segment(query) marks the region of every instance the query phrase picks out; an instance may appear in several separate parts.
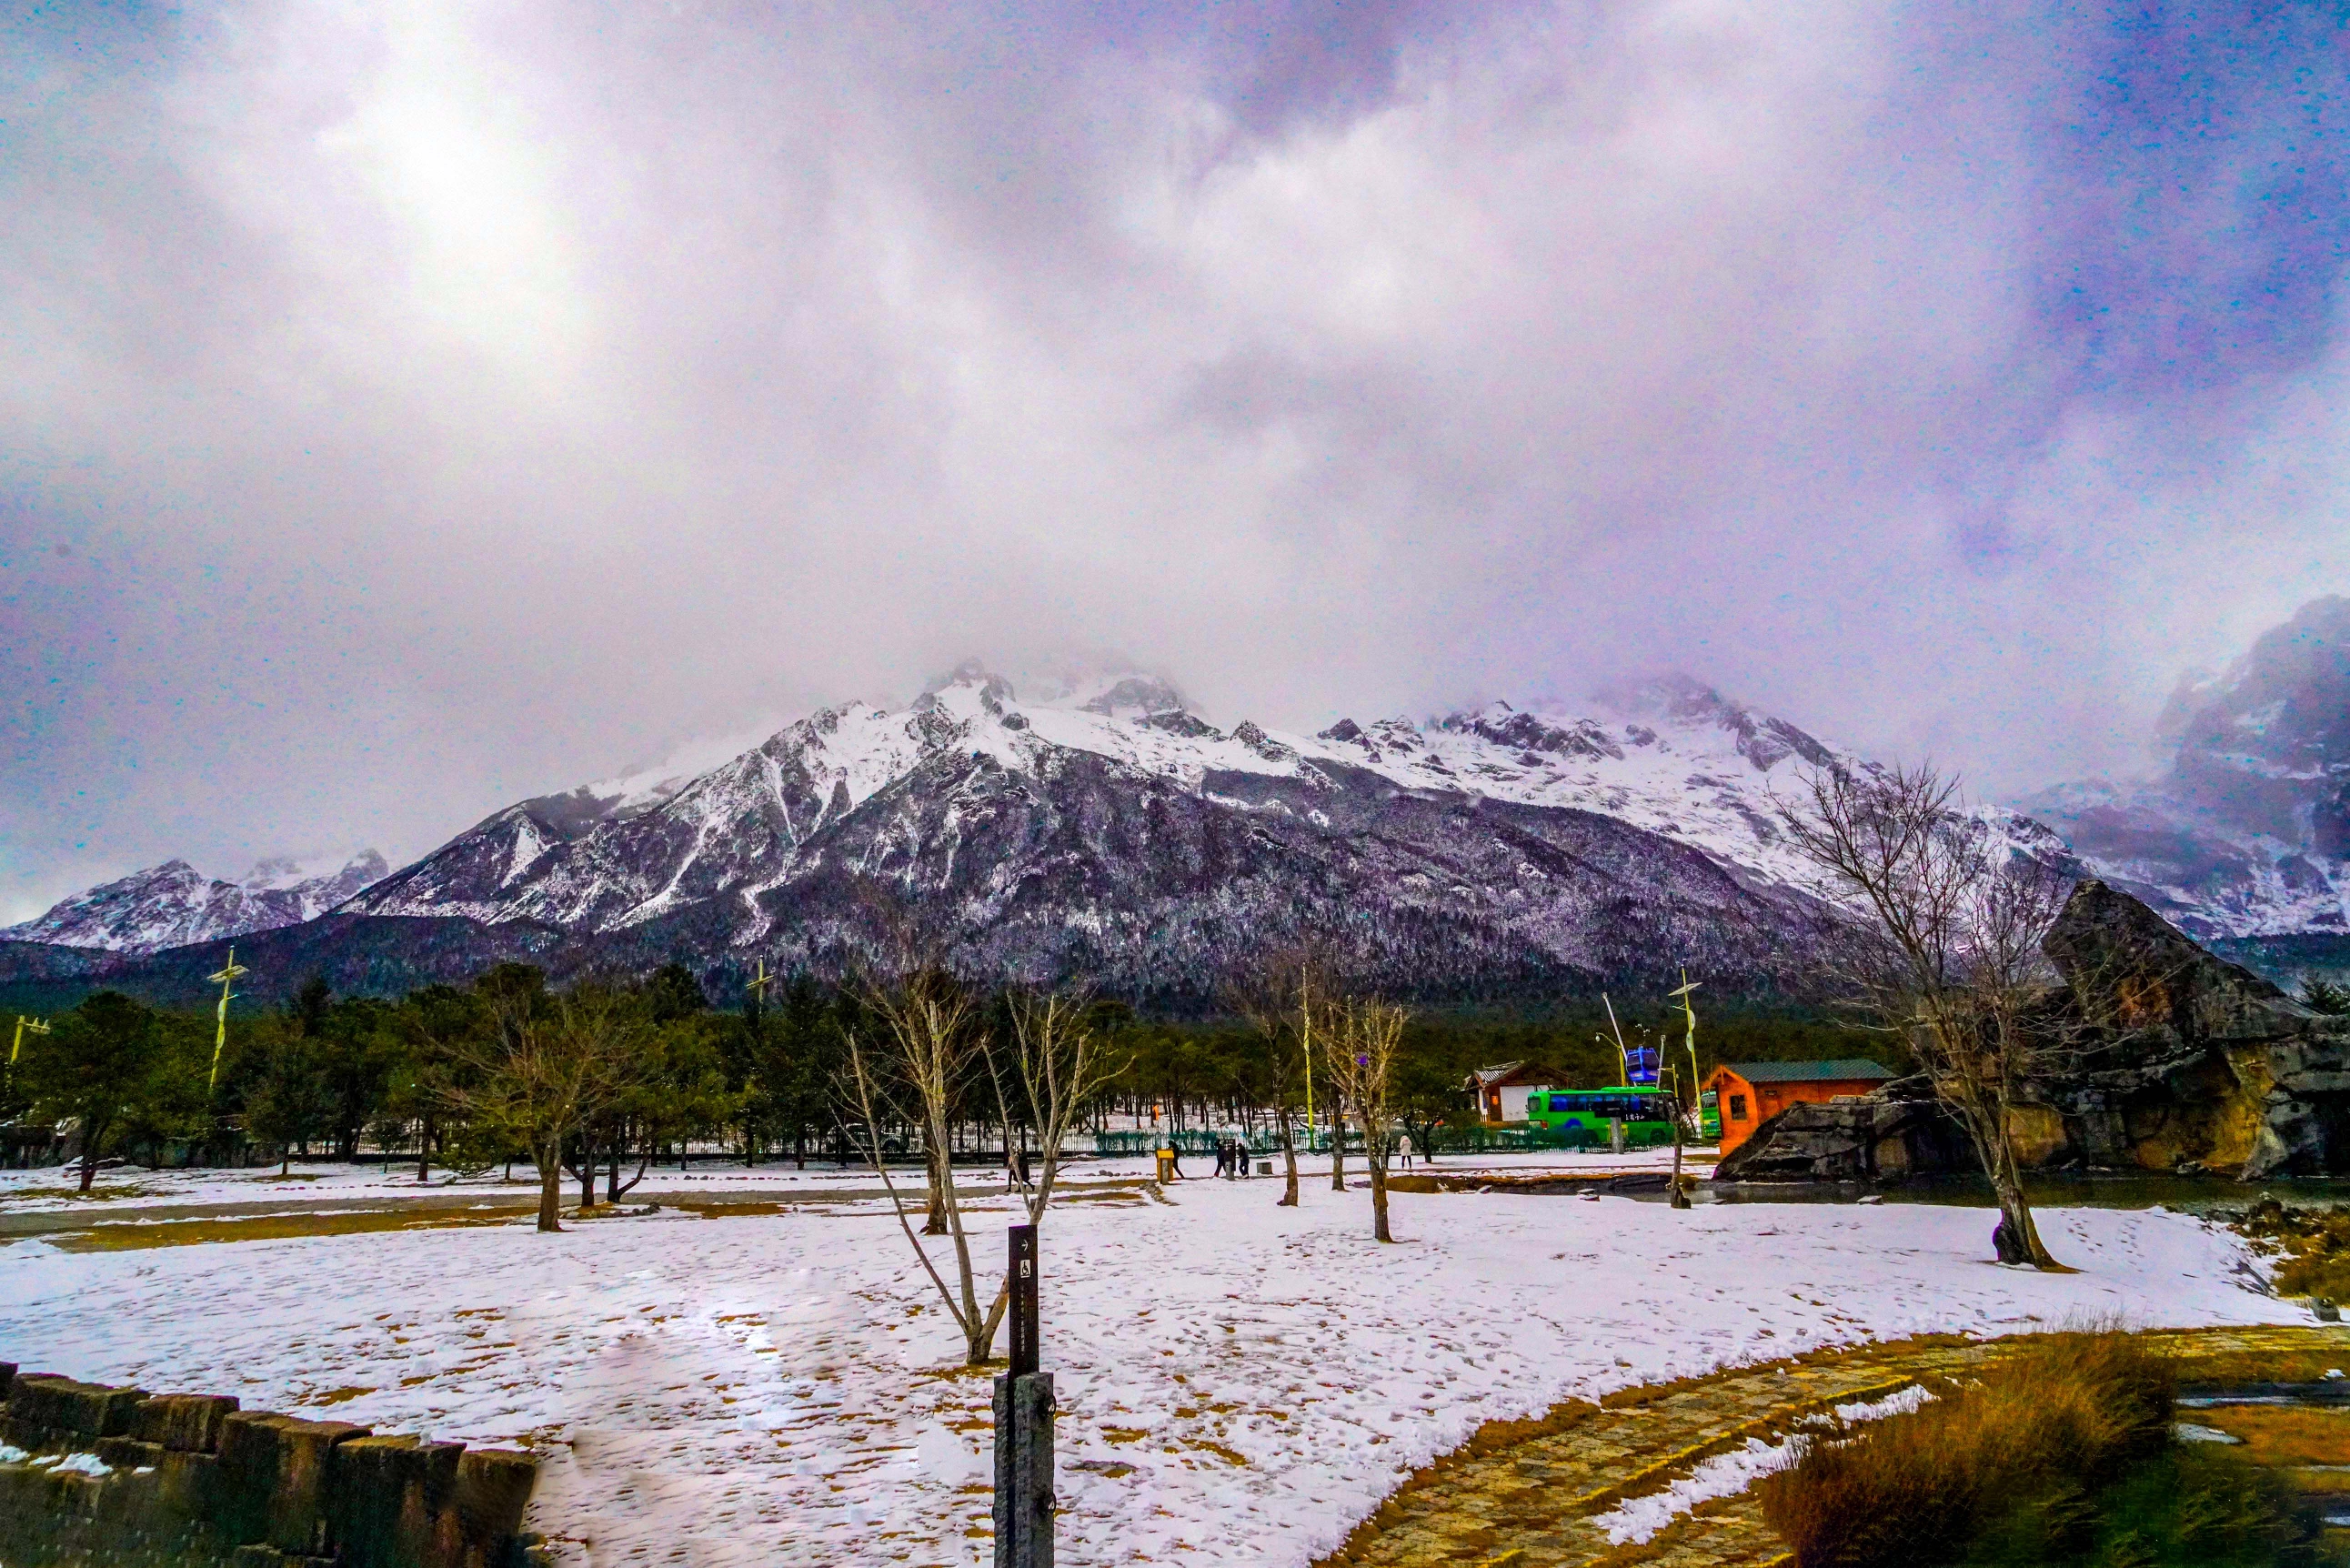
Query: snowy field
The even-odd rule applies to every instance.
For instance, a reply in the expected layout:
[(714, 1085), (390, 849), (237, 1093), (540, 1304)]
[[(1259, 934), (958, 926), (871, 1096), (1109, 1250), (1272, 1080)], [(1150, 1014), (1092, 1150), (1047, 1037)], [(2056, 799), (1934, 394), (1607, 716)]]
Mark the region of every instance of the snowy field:
[[(420, 1184), (414, 1164), (296, 1160), (282, 1179), (275, 1163), (242, 1169), (151, 1169), (126, 1166), (101, 1170), (90, 1197), (104, 1203), (140, 1207), (317, 1201), (355, 1202), (473, 1191), (498, 1201), (536, 1202), (538, 1184), (525, 1162), (510, 1180), (498, 1172), (468, 1178), (439, 1166)], [(686, 1170), (650, 1168), (621, 1200), (626, 1205), (712, 1193), (789, 1195), (797, 1189), (879, 1189), (868, 1167), (812, 1160), (805, 1171), (772, 1159), (747, 1168), (738, 1159), (696, 1158)], [(1623, 1153), (1502, 1153), (1418, 1162), (1412, 1173), (1606, 1176), (1670, 1169), (1670, 1149)], [(88, 1206), (77, 1193), (78, 1169), (50, 1167), (0, 1172), (0, 1214), (81, 1211)], [(1081, 1185), (1108, 1179), (1149, 1177), (1154, 1162), (1147, 1157), (1080, 1158), (1063, 1167), (1064, 1179)], [(1301, 1181), (1328, 1182), (1327, 1153), (1301, 1159)], [(1711, 1150), (1684, 1154), (1684, 1172), (1701, 1179), (1711, 1174)], [(1213, 1156), (1185, 1155), (1182, 1167), (1187, 1178), (1211, 1177)], [(1003, 1178), (983, 1168), (958, 1166), (959, 1179), (984, 1189)], [(893, 1179), (920, 1180), (917, 1167), (892, 1168)], [(563, 1200), (569, 1206), (578, 1197), (576, 1179), (566, 1178)], [(1349, 1157), (1349, 1179), (1367, 1179), (1358, 1156)], [(624, 1183), (637, 1173), (626, 1166)]]
[[(1730, 1205), (1685, 1211), (1619, 1199), (1398, 1195), (1396, 1247), (1369, 1241), (1367, 1193), (1331, 1193), (1326, 1177), (1284, 1211), (1272, 1182), (1101, 1186), (1046, 1219), (1044, 1362), (1059, 1377), (1063, 1553), (1069, 1562), (1302, 1565), (1332, 1547), (1411, 1469), (1460, 1443), (1484, 1419), (1536, 1414), (1561, 1399), (1834, 1343), (1939, 1330), (1994, 1334), (2116, 1317), (2137, 1327), (2296, 1321), (2306, 1314), (2268, 1296), (2230, 1233), (2164, 1211), (2043, 1210), (2043, 1233), (2077, 1274), (2047, 1277), (1985, 1263), (1990, 1211), (1930, 1206)], [(248, 1404), (477, 1442), (533, 1444), (550, 1455), (533, 1521), (589, 1563), (969, 1564), (985, 1561), (987, 1381), (961, 1370), (959, 1343), (883, 1205), (821, 1200), (767, 1216), (609, 1218), (543, 1238), (525, 1223), (75, 1253), (34, 1237), (0, 1247), (0, 1360), (154, 1389), (234, 1391)], [(1002, 1209), (980, 1214), (984, 1260), (1000, 1268)], [(782, 1170), (764, 1179), (841, 1188), (841, 1172)]]

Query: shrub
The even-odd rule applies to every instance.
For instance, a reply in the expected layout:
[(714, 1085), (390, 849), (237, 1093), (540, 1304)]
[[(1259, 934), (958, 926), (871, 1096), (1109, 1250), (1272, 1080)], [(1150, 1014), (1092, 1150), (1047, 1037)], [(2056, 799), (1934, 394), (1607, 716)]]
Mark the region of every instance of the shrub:
[(1962, 1568), (2282, 1568), (2318, 1562), (2314, 1533), (2282, 1478), (2218, 1444), (2179, 1444), (2133, 1469), (2095, 1498), (2070, 1490), (2019, 1509), (1989, 1529), (1962, 1560)]
[(2161, 1452), (2169, 1442), (2175, 1380), (2168, 1363), (2126, 1334), (2106, 1333), (2045, 1335), (1988, 1373), (1982, 1381), (1905, 1414), (1822, 1436), (1794, 1466), (1764, 1480), (1758, 1488), (1765, 1517), (1792, 1547), (1799, 1568), (1915, 1568), (1956, 1562), (1988, 1527), (2021, 1505), (2083, 1493), (2116, 1479), (2132, 1462)]

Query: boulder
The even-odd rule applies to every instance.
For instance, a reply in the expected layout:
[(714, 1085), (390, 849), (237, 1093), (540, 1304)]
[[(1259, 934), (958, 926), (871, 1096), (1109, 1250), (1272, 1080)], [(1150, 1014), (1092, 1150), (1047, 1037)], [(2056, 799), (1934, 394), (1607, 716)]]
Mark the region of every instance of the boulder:
[(1961, 1132), (1920, 1076), (1898, 1081), (1865, 1096), (1794, 1105), (1766, 1121), (1716, 1168), (1716, 1181), (1866, 1181), (1960, 1169), (1970, 1158)]
[[(2138, 900), (2094, 879), (2078, 883), (2042, 945), (2060, 981), (2034, 1006), (2033, 1025), (2060, 1045), (2012, 1109), (2009, 1132), (2021, 1159), (2033, 1168), (2199, 1169), (2240, 1174), (2244, 1179), (2350, 1172), (2350, 1019), (2316, 1014), (2258, 975), (2206, 951)], [(1796, 1106), (1766, 1123), (1717, 1168), (1716, 1180), (1866, 1180), (1978, 1168), (1962, 1133), (1921, 1078), (1899, 1081), (1858, 1100)]]

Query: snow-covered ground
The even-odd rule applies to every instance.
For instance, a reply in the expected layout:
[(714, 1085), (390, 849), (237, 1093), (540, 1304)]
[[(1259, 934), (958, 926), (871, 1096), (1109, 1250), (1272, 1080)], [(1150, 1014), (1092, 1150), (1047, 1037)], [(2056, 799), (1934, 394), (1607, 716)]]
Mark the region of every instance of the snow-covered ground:
[[(1141, 1188), (1104, 1189), (1048, 1217), (1044, 1234), (1045, 1363), (1059, 1377), (1063, 1554), (1071, 1562), (1298, 1565), (1330, 1549), (1410, 1469), (1461, 1442), (1484, 1419), (1535, 1414), (1563, 1398), (1846, 1341), (1940, 1330), (1995, 1334), (2114, 1317), (2142, 1326), (2293, 1321), (2301, 1312), (2263, 1293), (2230, 1233), (2163, 1211), (2043, 1210), (2043, 1232), (2076, 1274), (2044, 1276), (1984, 1262), (1990, 1212), (1961, 1208), (1741, 1204), (1676, 1212), (1660, 1204), (1468, 1194), (1396, 1197), (1397, 1246), (1369, 1241), (1367, 1194), (1335, 1192), (1308, 1181), (1301, 1210), (1274, 1209), (1273, 1183), (1187, 1182), (1160, 1200)], [(987, 1379), (962, 1372), (958, 1341), (884, 1207), (866, 1201), (709, 1220), (681, 1213), (587, 1222), (558, 1237), (520, 1224), (72, 1254), (31, 1238), (0, 1248), (0, 1359), (151, 1388), (234, 1391), (247, 1402), (480, 1442), (531, 1442), (552, 1455), (534, 1512), (539, 1528), (583, 1542), (590, 1562), (971, 1563), (985, 1560)], [(977, 1217), (991, 1264), (1008, 1210)], [(829, 1169), (764, 1179), (842, 1186)]]
[[(527, 1162), (509, 1180), (499, 1172), (470, 1178), (436, 1165), (420, 1184), (413, 1161), (295, 1161), (286, 1177), (274, 1163), (245, 1168), (150, 1169), (125, 1166), (101, 1169), (88, 1200), (78, 1196), (78, 1167), (0, 1171), (0, 1215), (144, 1207), (326, 1201), (358, 1203), (467, 1193), (502, 1201), (535, 1201), (537, 1185)], [(814, 1159), (804, 1171), (770, 1158), (759, 1164), (698, 1157), (684, 1172), (672, 1167), (650, 1168), (622, 1199), (627, 1204), (715, 1193), (788, 1196), (796, 1189), (879, 1189), (869, 1168)], [(1608, 1153), (1510, 1152), (1418, 1162), (1412, 1172), (1456, 1178), (1477, 1173), (1606, 1177), (1669, 1169), (1670, 1149)], [(1149, 1157), (1081, 1158), (1064, 1166), (1063, 1179), (1076, 1185), (1149, 1176), (1154, 1163)], [(1301, 1179), (1328, 1183), (1327, 1153), (1301, 1158)], [(1711, 1149), (1685, 1154), (1684, 1171), (1700, 1179), (1711, 1174)], [(1213, 1156), (1185, 1155), (1184, 1168), (1190, 1178), (1211, 1177)], [(994, 1177), (962, 1167), (963, 1182), (985, 1189)], [(1359, 1155), (1349, 1155), (1349, 1178), (1365, 1178)], [(565, 1202), (576, 1199), (577, 1181), (566, 1179)], [(892, 1175), (920, 1178), (910, 1166)], [(637, 1175), (631, 1165), (623, 1168), (624, 1182)]]

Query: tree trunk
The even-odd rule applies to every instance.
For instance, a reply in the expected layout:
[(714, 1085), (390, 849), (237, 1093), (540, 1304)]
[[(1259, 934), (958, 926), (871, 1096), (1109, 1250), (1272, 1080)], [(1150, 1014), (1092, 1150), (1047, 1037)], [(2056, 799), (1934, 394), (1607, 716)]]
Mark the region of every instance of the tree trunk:
[(1373, 1211), (1375, 1241), (1390, 1244), (1393, 1240), (1389, 1226), (1388, 1169), (1391, 1154), (1385, 1127), (1375, 1128), (1367, 1116), (1363, 1122), (1366, 1160), (1368, 1169)]
[(1688, 1209), (1692, 1205), (1682, 1187), (1682, 1167), (1683, 1148), (1681, 1129), (1677, 1110), (1674, 1129), (1673, 1156), (1669, 1202), (1669, 1207), (1676, 1209)]
[(536, 1229), (542, 1232), (560, 1232), (563, 1229), (559, 1222), (560, 1186), (563, 1174), (560, 1146), (558, 1141), (537, 1150), (536, 1160), (540, 1176), (540, 1199)]
[(951, 1173), (946, 1168), (946, 1156), (942, 1148), (926, 1139), (926, 1166), (929, 1177), (926, 1219), (922, 1233), (926, 1235), (942, 1235), (950, 1232), (946, 1203), (945, 1186)]
[(81, 1196), (88, 1196), (92, 1189), (98, 1156), (98, 1138), (88, 1134), (88, 1125), (85, 1122), (85, 1145), (82, 1156), (78, 1189)]
[(2043, 1270), (2061, 1268), (2041, 1239), (2012, 1153), (2002, 1138), (1991, 1177), (2002, 1219), (1994, 1231), (1994, 1249), (2002, 1262), (2022, 1262)]
[(430, 1153), (432, 1129), (431, 1118), (427, 1116), (420, 1124), (418, 1160), (418, 1184), (426, 1184), (429, 1180)]
[(1275, 1206), (1295, 1207), (1299, 1205), (1300, 1192), (1296, 1155), (1288, 1108), (1284, 1105), (1279, 1108), (1279, 1137), (1285, 1167), (1285, 1179), (1284, 1195)]
[(640, 1156), (639, 1170), (624, 1186), (619, 1184), (617, 1158), (611, 1173), (610, 1199), (616, 1203), (622, 1195), (630, 1190), (643, 1179), (650, 1159), (650, 1151), (648, 1147)]
[(1331, 1119), (1333, 1142), (1332, 1158), (1332, 1190), (1341, 1192), (1346, 1189), (1344, 1161), (1344, 1125), (1341, 1102), (1334, 1093), (1332, 1099)]
[(577, 1170), (581, 1186), (580, 1208), (583, 1211), (594, 1209), (594, 1192), (597, 1169), (596, 1151), (591, 1142), (583, 1139)]

